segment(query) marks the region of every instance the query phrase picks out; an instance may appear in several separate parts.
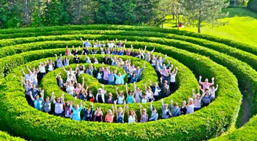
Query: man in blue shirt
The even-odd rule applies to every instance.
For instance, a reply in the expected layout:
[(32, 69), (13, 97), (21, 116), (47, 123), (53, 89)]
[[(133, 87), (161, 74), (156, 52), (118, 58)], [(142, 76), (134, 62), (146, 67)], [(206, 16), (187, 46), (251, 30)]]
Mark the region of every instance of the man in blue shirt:
[(145, 64), (144, 62), (144, 66), (141, 70), (140, 68), (139, 65), (133, 73), (137, 74), (136, 75), (137, 81), (139, 81), (141, 79), (142, 73), (145, 68)]
[(91, 47), (92, 46), (88, 39), (87, 38), (86, 42), (82, 40), (84, 39), (80, 38), (83, 44), (83, 47), (84, 45), (87, 49), (87, 47)]

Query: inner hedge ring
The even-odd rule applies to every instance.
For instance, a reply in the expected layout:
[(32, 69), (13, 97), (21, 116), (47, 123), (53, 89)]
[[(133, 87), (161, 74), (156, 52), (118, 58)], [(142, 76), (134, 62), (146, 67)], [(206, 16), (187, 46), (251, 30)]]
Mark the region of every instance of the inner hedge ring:
[[(126, 60), (130, 59), (132, 63), (136, 66), (140, 66), (140, 68), (142, 68), (144, 63), (146, 64), (145, 68), (141, 77), (141, 81), (137, 82), (137, 87), (138, 87), (143, 90), (145, 89), (145, 83), (146, 81), (149, 85), (149, 81), (155, 82), (159, 81), (156, 73), (154, 69), (150, 63), (141, 59), (129, 56), (123, 55), (125, 56), (121, 56), (115, 55), (116, 57), (121, 58), (124, 60)], [(57, 89), (58, 91), (58, 95), (56, 96), (61, 96), (59, 89), (54, 88), (56, 87), (60, 88), (56, 85), (56, 79), (54, 79), (59, 72), (61, 72), (61, 74), (62, 78), (66, 78), (66, 74), (63, 68), (58, 68), (46, 74), (42, 80), (40, 86), (44, 89), (45, 85), (49, 88), (49, 84), (55, 84), (55, 86), (49, 89), (45, 89), (45, 92), (49, 91), (50, 94), (51, 92), (52, 91), (57, 92)], [(95, 80), (92, 85), (91, 82), (86, 82), (86, 77), (85, 78), (85, 85), (89, 86), (89, 89), (93, 90), (93, 94), (97, 94), (97, 90), (99, 87), (100, 89), (102, 84), (98, 82), (98, 81), (95, 77), (94, 80)], [(120, 91), (121, 90), (125, 90), (125, 85), (118, 85), (120, 86), (112, 85), (105, 85), (105, 90), (112, 93), (114, 97), (116, 97), (115, 88), (118, 87)], [(96, 53), (95, 58), (97, 58), (99, 62), (99, 64), (91, 64), (94, 66), (99, 66), (96, 68), (98, 68), (103, 65), (101, 63), (103, 59), (102, 55), (97, 54)], [(71, 64), (70, 65), (65, 67), (66, 69), (70, 67), (74, 70), (76, 66), (77, 65)], [(82, 58), (81, 56), (81, 60), (79, 66), (85, 63), (81, 61), (86, 59), (84, 55)], [(129, 83), (128, 84), (128, 89), (132, 89), (133, 88), (133, 84)], [(78, 80), (81, 82), (81, 77), (86, 76), (87, 76), (87, 74), (81, 74), (81, 75)], [(118, 67), (118, 72), (122, 72), (123, 74), (122, 68)], [(75, 59), (71, 58), (70, 62), (73, 63)], [(87, 56), (91, 58), (94, 55), (89, 55)], [(86, 67), (90, 64), (86, 63), (85, 65)], [(114, 68), (116, 66), (110, 66)], [(105, 65), (103, 66), (107, 66), (109, 65)]]

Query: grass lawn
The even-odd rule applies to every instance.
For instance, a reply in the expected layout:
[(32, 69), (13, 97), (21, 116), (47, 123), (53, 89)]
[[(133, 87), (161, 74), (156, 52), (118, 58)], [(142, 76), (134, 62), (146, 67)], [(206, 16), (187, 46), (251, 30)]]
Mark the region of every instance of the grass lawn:
[[(245, 8), (228, 8), (223, 11), (225, 12), (229, 12), (229, 16), (223, 19), (221, 19), (229, 23), (224, 26), (220, 26), (216, 27), (206, 26), (202, 27), (202, 33), (204, 34), (208, 34), (219, 37), (226, 38), (242, 42), (254, 45), (257, 47), (257, 13), (251, 11)], [(172, 16), (167, 16), (167, 21), (164, 25), (165, 28), (174, 28), (175, 22), (172, 18)], [(195, 27), (185, 27), (181, 29), (190, 31), (197, 32), (197, 28)]]

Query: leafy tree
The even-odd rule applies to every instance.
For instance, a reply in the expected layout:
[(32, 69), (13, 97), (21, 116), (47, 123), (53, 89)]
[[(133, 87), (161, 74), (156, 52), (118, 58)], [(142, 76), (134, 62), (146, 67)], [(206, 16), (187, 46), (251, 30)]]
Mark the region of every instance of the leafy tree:
[(222, 13), (222, 9), (228, 6), (228, 3), (224, 3), (226, 2), (223, 0), (186, 0), (184, 4), (185, 10), (184, 18), (186, 19), (187, 24), (192, 25), (197, 25), (198, 29), (198, 33), (201, 33), (201, 29), (202, 25), (203, 22), (209, 24), (207, 23), (212, 23), (212, 24), (220, 18), (226, 15), (227, 14)]

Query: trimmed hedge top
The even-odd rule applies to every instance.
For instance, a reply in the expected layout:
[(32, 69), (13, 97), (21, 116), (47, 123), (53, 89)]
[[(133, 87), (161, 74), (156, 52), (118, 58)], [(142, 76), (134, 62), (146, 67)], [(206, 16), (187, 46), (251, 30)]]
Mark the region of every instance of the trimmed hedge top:
[[(252, 115), (257, 113), (256, 103), (257, 99), (257, 71), (257, 48), (252, 46), (225, 39), (215, 38), (211, 36), (188, 32), (150, 27), (117, 26), (109, 25), (87, 25), (85, 26), (74, 26), (54, 27), (0, 30), (0, 35), (0, 56), (1, 56), (0, 63), (0, 79), (0, 109), (1, 123), (6, 126), (10, 132), (29, 139), (48, 139), (46, 140), (71, 139), (84, 140), (88, 138), (114, 140), (112, 139), (129, 140), (157, 140), (161, 139), (180, 140), (204, 140), (216, 137), (227, 130), (235, 123), (240, 106), (241, 96), (238, 89), (236, 76), (238, 80), (240, 90), (245, 94), (250, 105)], [(160, 52), (176, 59), (191, 69), (197, 78), (199, 75), (210, 78), (215, 76), (216, 80), (220, 87), (217, 99), (207, 107), (193, 114), (160, 121), (138, 124), (114, 124), (86, 122), (76, 122), (43, 113), (34, 109), (27, 104), (24, 95), (24, 91), (19, 79), (22, 74), (18, 71), (26, 64), (33, 66), (44, 58), (51, 57), (55, 54), (63, 53), (66, 45), (83, 45), (78, 41), (79, 37), (102, 40), (111, 39), (128, 39), (127, 45), (131, 44), (136, 48), (141, 48), (148, 45), (148, 51), (156, 47), (156, 52)], [(184, 66), (177, 62), (179, 68), (178, 81), (179, 88), (174, 95), (165, 98), (165, 102), (169, 102), (171, 98), (175, 102), (180, 102), (190, 96), (192, 87), (197, 87), (196, 79), (192, 77), (192, 73)], [(256, 138), (256, 123), (257, 119), (256, 116), (241, 128), (221, 137), (216, 140), (238, 139), (245, 140)], [(55, 89), (59, 87), (55, 83), (51, 88), (46, 87), (48, 96), (51, 89)], [(158, 101), (153, 104), (160, 113), (160, 102)], [(129, 106), (138, 112), (139, 107), (135, 105)], [(52, 74), (47, 74), (46, 78), (53, 79), (54, 73)], [(143, 107), (148, 108), (149, 113), (149, 104), (144, 104)], [(211, 61), (212, 60), (222, 65), (223, 67)], [(102, 106), (108, 109), (108, 104)], [(226, 66), (231, 72), (227, 71)], [(201, 56), (202, 55), (207, 56), (208, 58)]]

